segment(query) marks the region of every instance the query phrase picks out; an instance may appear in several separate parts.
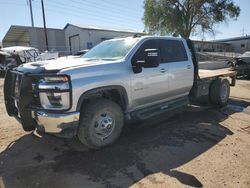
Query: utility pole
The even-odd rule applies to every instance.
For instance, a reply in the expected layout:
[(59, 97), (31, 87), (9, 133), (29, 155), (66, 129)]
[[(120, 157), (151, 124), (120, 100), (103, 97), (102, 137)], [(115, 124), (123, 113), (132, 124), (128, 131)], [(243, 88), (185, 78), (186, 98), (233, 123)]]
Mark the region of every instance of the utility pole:
[(242, 32), (242, 36), (245, 36), (245, 30), (243, 26)]
[(31, 18), (31, 22), (33, 28), (34, 26), (33, 13), (32, 6), (32, 2), (33, 1), (29, 0), (30, 12)]
[(46, 46), (46, 50), (49, 51), (48, 44), (48, 39), (47, 34), (46, 23), (45, 18), (44, 5), (43, 0), (41, 0), (42, 8), (43, 19), (44, 29), (45, 38)]

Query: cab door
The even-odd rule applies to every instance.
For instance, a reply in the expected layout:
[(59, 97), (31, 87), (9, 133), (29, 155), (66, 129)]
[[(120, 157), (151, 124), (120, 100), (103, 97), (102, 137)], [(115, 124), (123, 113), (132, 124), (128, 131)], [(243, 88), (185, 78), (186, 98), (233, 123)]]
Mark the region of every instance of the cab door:
[(183, 96), (187, 96), (192, 87), (193, 83), (193, 79), (194, 71), (192, 62), (188, 57), (186, 49), (182, 40), (180, 39), (166, 39), (161, 41), (161, 54), (164, 62), (168, 64), (169, 86), (169, 90), (168, 94), (171, 99), (178, 98)]
[[(133, 107), (131, 108), (136, 109), (141, 108), (158, 103), (159, 102), (166, 99), (168, 95), (168, 91), (169, 87), (168, 82), (168, 73), (169, 65), (165, 63), (159, 63), (161, 64), (157, 67), (151, 68), (142, 68), (142, 72), (138, 73), (131, 73), (131, 88), (133, 103), (132, 101)], [(159, 49), (161, 55), (160, 46), (160, 40), (162, 39), (149, 39), (145, 41), (135, 53), (132, 58), (132, 62), (134, 59), (138, 60), (142, 60), (144, 59), (144, 55), (145, 49)]]

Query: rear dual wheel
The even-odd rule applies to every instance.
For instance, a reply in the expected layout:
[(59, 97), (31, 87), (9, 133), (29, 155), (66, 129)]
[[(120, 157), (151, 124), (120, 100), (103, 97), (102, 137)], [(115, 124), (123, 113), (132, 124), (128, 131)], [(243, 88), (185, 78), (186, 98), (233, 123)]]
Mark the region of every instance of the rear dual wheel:
[(229, 98), (230, 92), (230, 85), (228, 80), (227, 79), (217, 78), (212, 84), (210, 90), (210, 99), (211, 103), (217, 105), (222, 106), (226, 106)]

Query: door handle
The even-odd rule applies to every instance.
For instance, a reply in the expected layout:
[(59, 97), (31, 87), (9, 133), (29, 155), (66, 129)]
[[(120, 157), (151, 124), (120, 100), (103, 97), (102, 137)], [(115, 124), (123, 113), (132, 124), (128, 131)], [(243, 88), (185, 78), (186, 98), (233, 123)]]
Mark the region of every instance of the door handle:
[(162, 73), (165, 73), (166, 71), (166, 69), (165, 68), (161, 68), (159, 71)]
[(191, 65), (187, 65), (187, 69), (191, 69)]

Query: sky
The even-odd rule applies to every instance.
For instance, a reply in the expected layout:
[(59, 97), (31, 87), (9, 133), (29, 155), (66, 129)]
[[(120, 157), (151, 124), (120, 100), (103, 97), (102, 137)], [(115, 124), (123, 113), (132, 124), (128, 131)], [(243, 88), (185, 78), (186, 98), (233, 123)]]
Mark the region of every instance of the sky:
[[(63, 28), (67, 23), (97, 26), (110, 27), (121, 29), (130, 29), (138, 31), (144, 31), (144, 25), (142, 20), (143, 14), (143, 0), (44, 0), (46, 22), (47, 28)], [(28, 0), (0, 0), (0, 41), (2, 40), (11, 25), (18, 25), (31, 26), (30, 10), (29, 7)], [(241, 7), (241, 13), (237, 21), (229, 20), (227, 22), (219, 24), (215, 26), (216, 34), (215, 36), (209, 35), (203, 35), (193, 36), (190, 38), (197, 39), (210, 40), (227, 38), (241, 36), (246, 34), (250, 35), (250, 23), (249, 18), (250, 4), (250, 0), (234, 0), (235, 3)], [(41, 4), (41, 0), (32, 0), (34, 23), (36, 27), (42, 27), (43, 25)]]

